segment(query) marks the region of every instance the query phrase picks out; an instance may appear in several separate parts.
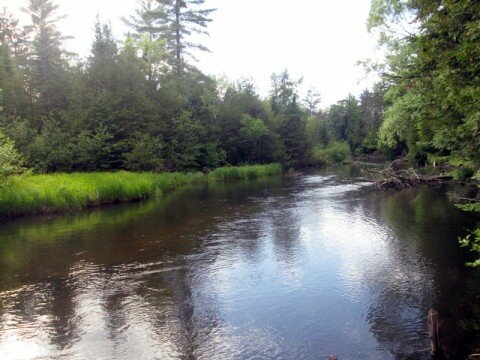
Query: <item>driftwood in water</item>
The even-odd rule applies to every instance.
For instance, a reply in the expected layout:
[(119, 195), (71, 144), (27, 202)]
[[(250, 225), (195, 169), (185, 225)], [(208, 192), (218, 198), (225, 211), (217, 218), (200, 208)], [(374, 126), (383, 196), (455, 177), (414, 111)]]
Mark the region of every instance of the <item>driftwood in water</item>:
[(428, 185), (441, 184), (446, 182), (452, 180), (452, 176), (446, 175), (424, 175), (417, 173), (414, 169), (394, 170), (391, 165), (387, 165), (385, 168), (380, 170), (371, 168), (362, 170), (364, 177), (369, 180), (374, 182), (377, 187), (386, 188), (403, 189), (421, 185)]

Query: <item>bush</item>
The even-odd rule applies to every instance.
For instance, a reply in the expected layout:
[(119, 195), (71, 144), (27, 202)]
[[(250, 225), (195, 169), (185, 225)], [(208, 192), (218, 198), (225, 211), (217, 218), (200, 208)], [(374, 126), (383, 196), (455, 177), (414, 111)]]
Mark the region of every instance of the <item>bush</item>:
[(23, 157), (21, 156), (15, 148), (14, 143), (11, 139), (1, 132), (0, 133), (0, 182), (11, 176), (21, 174), (25, 172), (24, 161)]
[(332, 142), (325, 148), (317, 148), (319, 147), (313, 149), (313, 155), (314, 161), (328, 163), (340, 163), (345, 161), (351, 156), (351, 152), (350, 147), (347, 142), (343, 142), (335, 141), (337, 142)]
[(464, 181), (469, 179), (473, 177), (475, 173), (474, 169), (469, 167), (460, 167), (456, 169), (451, 173), (455, 180)]
[(476, 179), (474, 180), (480, 181), (480, 170), (478, 170), (473, 177), (473, 179)]
[(134, 140), (131, 151), (125, 154), (125, 158), (124, 165), (127, 170), (138, 171), (159, 171), (163, 169), (163, 161), (161, 157), (161, 153), (163, 149), (163, 144), (160, 139), (152, 137), (148, 135), (143, 135)]

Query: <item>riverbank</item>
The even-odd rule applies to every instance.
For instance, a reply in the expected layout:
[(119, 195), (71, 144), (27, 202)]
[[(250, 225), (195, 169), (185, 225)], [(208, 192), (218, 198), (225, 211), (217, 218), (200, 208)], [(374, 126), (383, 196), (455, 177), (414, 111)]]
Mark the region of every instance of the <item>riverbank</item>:
[(280, 175), (282, 169), (281, 165), (276, 164), (218, 168), (209, 173), (135, 173), (123, 171), (109, 173), (105, 172), (91, 173), (77, 173), (67, 174), (63, 173), (12, 177), (7, 183), (0, 187), (0, 218), (8, 218), (29, 215), (62, 212), (84, 209), (109, 204), (136, 201), (156, 196), (160, 196), (181, 186), (198, 183), (250, 180), (266, 176)]

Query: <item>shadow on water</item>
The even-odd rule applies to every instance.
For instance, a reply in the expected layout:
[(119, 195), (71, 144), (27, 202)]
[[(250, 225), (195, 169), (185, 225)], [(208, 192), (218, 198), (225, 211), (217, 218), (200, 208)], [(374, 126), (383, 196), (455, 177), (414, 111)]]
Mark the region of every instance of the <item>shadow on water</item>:
[(444, 189), (419, 189), (403, 192), (374, 192), (360, 179), (356, 167), (339, 167), (316, 171), (292, 178), (272, 178), (254, 182), (184, 188), (158, 200), (59, 216), (20, 219), (0, 224), (0, 358), (175, 358), (221, 359), (232, 358), (291, 358), (318, 359), (331, 354), (350, 359), (416, 358), (419, 350), (428, 347), (426, 316), (431, 307), (438, 309), (452, 333), (459, 330), (453, 325), (473, 317), (470, 305), (478, 294), (480, 281), (478, 273), (463, 266), (469, 255), (455, 241), (479, 219), (460, 212), (447, 201)]

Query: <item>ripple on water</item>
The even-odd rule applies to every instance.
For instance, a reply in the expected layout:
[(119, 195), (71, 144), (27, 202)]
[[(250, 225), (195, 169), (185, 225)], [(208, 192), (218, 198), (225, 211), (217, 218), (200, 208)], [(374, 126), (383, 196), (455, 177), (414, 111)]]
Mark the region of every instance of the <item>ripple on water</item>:
[[(320, 174), (283, 179), (273, 184), (261, 183), (205, 188), (173, 196), (168, 204), (161, 202), (136, 205), (100, 210), (109, 219), (126, 219), (120, 223), (106, 222), (95, 228), (87, 217), (71, 222), (81, 230), (74, 231), (60, 222), (61, 231), (55, 232), (54, 221), (47, 226), (59, 239), (48, 238), (41, 225), (18, 224), (3, 247), (5, 256), (0, 255), (0, 270), (14, 266), (15, 271), (0, 274), (0, 352), (0, 358), (132, 359), (179, 358), (215, 359), (277, 358), (318, 359), (333, 353), (343, 359), (379, 359), (402, 358), (428, 346), (425, 318), (430, 306), (465, 302), (475, 282), (464, 268), (460, 250), (454, 245), (447, 255), (437, 250), (455, 240), (466, 220), (454, 210), (432, 211), (439, 204), (422, 190), (393, 194), (364, 191), (368, 183), (339, 178), (339, 174), (324, 169)], [(31, 247), (19, 234), (43, 233)], [(436, 223), (449, 223), (438, 231), (430, 225)], [(88, 232), (81, 229), (84, 220), (88, 225)]]

